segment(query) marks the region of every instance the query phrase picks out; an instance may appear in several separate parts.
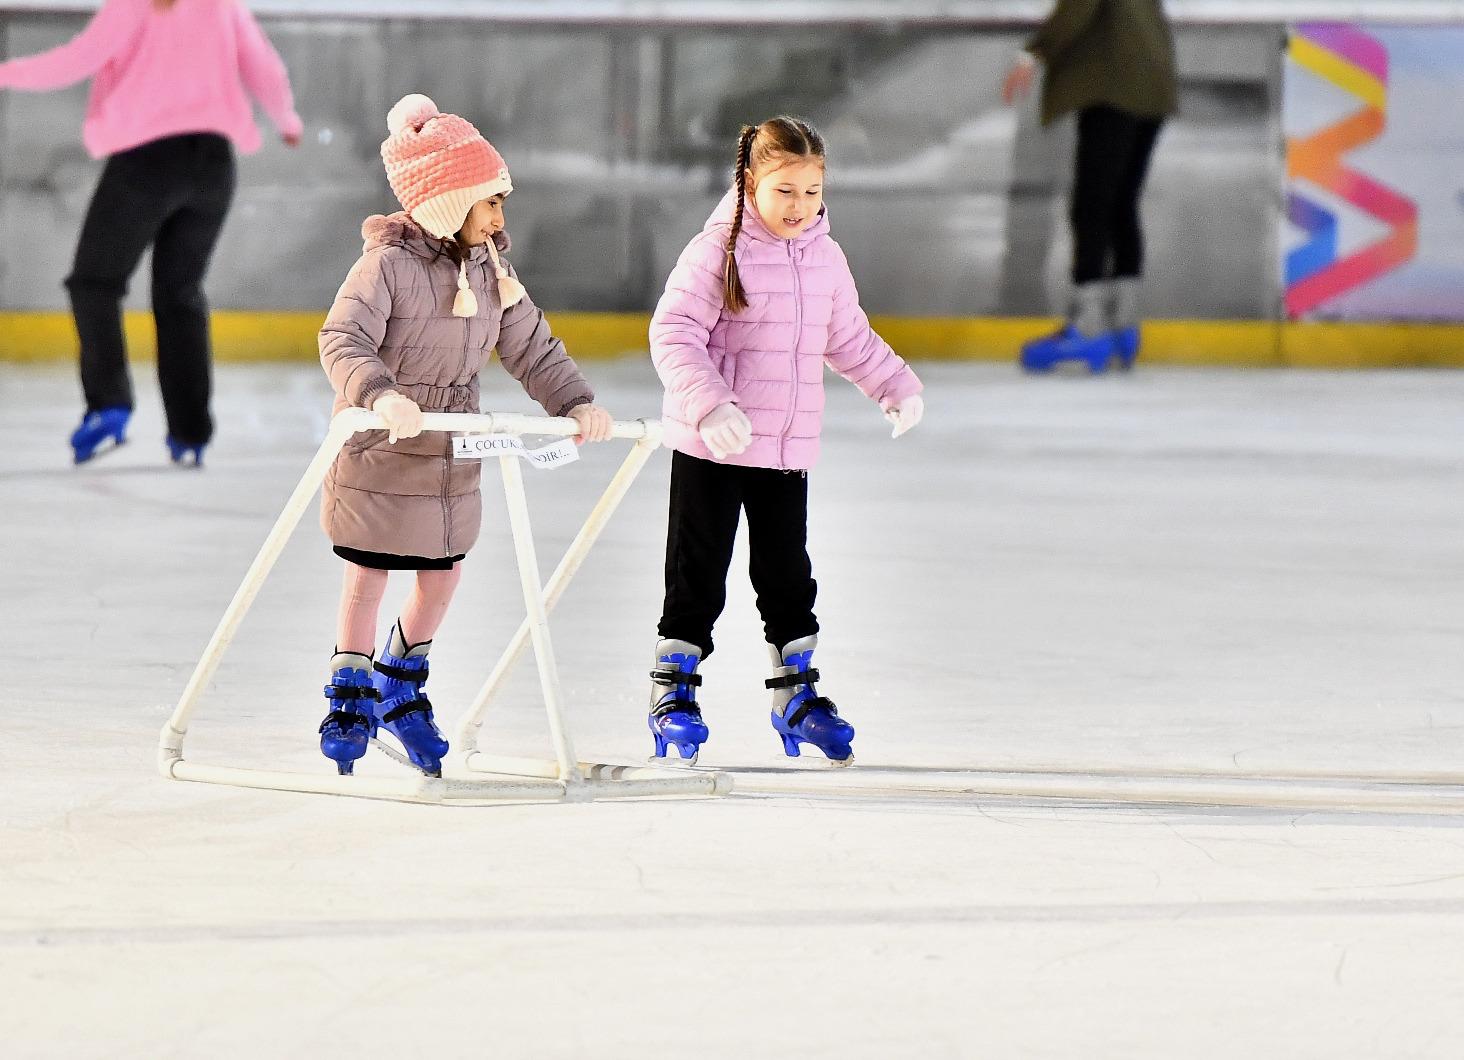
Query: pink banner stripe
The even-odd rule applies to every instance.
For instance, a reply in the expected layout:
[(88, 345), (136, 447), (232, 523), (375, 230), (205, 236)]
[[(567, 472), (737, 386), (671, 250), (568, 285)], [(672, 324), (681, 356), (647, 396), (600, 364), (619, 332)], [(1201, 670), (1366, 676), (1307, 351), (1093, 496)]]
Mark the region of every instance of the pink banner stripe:
[(1385, 46), (1375, 38), (1351, 25), (1336, 23), (1310, 23), (1297, 26), (1297, 33), (1323, 48), (1336, 54), (1385, 83), (1388, 75), (1388, 56)]
[(1286, 308), (1292, 317), (1299, 317), (1338, 296), (1366, 284), (1410, 260), (1416, 251), (1417, 229), (1410, 225), (1316, 274), (1291, 286), (1285, 293)]

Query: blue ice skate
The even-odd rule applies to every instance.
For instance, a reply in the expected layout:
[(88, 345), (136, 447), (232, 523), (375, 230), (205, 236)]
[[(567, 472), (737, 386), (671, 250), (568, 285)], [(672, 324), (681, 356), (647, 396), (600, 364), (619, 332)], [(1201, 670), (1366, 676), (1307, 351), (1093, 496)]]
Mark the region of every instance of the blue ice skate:
[(166, 443), (172, 462), (180, 466), (197, 468), (202, 466), (203, 451), (206, 443), (193, 444), (181, 442), (169, 434), (166, 439)]
[(129, 407), (110, 407), (86, 413), (77, 429), (73, 432), (69, 439), (74, 455), (74, 464), (85, 463), (97, 455), (101, 446), (109, 439), (113, 441), (113, 448), (126, 443), (125, 432), (132, 413)]
[(373, 710), (376, 721), (400, 743), (412, 765), (431, 776), (441, 776), (442, 760), (450, 746), (434, 722), (432, 705), (423, 690), (429, 671), (427, 655), (432, 641), (408, 646), (398, 624), (394, 625), (386, 647), (376, 662), (374, 683), (380, 697)]
[(682, 640), (666, 639), (658, 642), (655, 653), (655, 667), (650, 674), (652, 681), (648, 726), (655, 742), (655, 757), (667, 758), (668, 747), (674, 747), (682, 761), (695, 763), (701, 745), (708, 739), (709, 732), (695, 698), (695, 690), (703, 681), (695, 671), (705, 652), (697, 646)]
[(1025, 371), (1034, 373), (1050, 371), (1059, 364), (1073, 362), (1086, 365), (1091, 373), (1097, 374), (1106, 370), (1111, 359), (1122, 356), (1113, 332), (1104, 332), (1091, 336), (1085, 335), (1070, 324), (1053, 334), (1032, 340), (1023, 345), (1020, 357), (1021, 366)]
[(1139, 326), (1130, 326), (1117, 329), (1109, 333), (1112, 337), (1119, 366), (1125, 370), (1131, 369), (1138, 356), (1141, 341), (1140, 330)]
[(780, 650), (774, 645), (769, 645), (775, 667), (775, 676), (765, 681), (765, 685), (773, 691), (774, 703), (771, 719), (774, 729), (782, 738), (785, 755), (799, 758), (801, 744), (808, 744), (818, 749), (833, 763), (846, 766), (854, 760), (851, 745), (856, 731), (848, 722), (840, 717), (832, 700), (818, 695), (813, 685), (821, 676), (810, 664), (817, 645), (817, 635), (813, 635), (790, 642)]
[(336, 653), (331, 660), (331, 682), (324, 689), (331, 710), (319, 727), (321, 753), (336, 763), (340, 775), (353, 774), (354, 763), (365, 755), (369, 740), (376, 727), (368, 705), (379, 697), (371, 676), (371, 658), (357, 653)]

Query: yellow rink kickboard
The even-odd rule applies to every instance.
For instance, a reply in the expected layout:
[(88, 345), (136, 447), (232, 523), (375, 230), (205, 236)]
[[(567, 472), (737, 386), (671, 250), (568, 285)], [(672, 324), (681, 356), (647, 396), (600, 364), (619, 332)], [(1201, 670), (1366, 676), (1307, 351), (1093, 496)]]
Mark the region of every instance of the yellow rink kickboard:
[[(1145, 323), (1141, 363), (1203, 367), (1386, 368), (1464, 368), (1464, 325), (1439, 324), (1157, 320)], [(1015, 361), (1022, 343), (1055, 328), (1054, 318), (912, 317), (872, 316), (873, 326), (901, 355), (914, 360), (971, 361)], [(314, 361), (323, 312), (217, 311), (212, 317), (215, 358), (222, 363)], [(574, 357), (590, 361), (645, 353), (650, 314), (549, 312), (550, 324)], [(77, 340), (69, 314), (52, 311), (0, 312), (0, 361), (34, 363), (75, 361)], [(155, 336), (150, 313), (130, 310), (124, 317), (130, 358), (145, 362), (155, 357)]]

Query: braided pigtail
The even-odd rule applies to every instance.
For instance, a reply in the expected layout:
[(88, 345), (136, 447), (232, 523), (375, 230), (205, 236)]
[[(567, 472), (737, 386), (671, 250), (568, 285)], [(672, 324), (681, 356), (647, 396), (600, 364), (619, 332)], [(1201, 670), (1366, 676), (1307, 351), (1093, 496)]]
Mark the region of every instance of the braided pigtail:
[(724, 278), (724, 307), (735, 314), (747, 308), (748, 303), (736, 264), (735, 253), (736, 242), (742, 226), (746, 191), (746, 174), (749, 167), (752, 145), (759, 128), (758, 126), (744, 126), (740, 132), (735, 174), (736, 201), (734, 214), (725, 249)]

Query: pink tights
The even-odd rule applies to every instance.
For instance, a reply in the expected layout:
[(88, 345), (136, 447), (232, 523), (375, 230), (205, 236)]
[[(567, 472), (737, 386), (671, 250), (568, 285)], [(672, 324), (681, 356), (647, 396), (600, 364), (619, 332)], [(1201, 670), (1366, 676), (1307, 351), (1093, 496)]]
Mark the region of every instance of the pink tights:
[[(346, 562), (338, 622), (337, 651), (374, 655), (379, 611), (388, 581), (388, 572)], [(461, 577), (461, 562), (449, 570), (423, 570), (416, 572), (416, 582), (400, 616), (403, 635), (409, 645), (418, 644), (432, 639), (441, 624)]]

